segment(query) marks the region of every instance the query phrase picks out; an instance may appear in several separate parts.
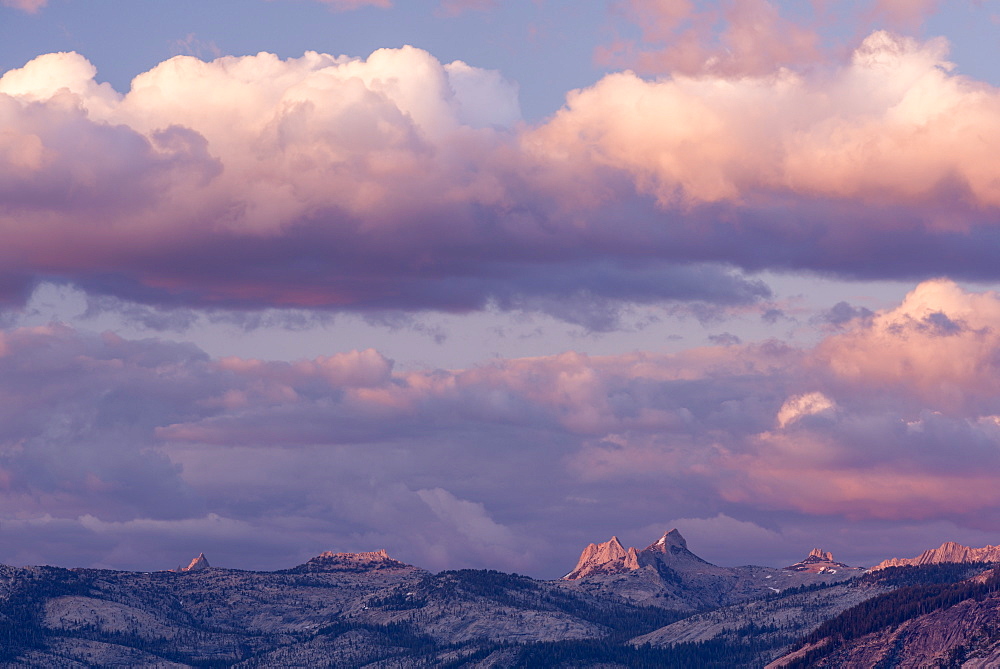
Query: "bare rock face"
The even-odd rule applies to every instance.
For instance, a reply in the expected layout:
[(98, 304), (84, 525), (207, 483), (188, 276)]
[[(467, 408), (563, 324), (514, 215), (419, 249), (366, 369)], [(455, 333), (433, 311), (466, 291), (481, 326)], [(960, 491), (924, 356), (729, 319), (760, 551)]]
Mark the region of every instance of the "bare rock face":
[(822, 550), (818, 548), (814, 548), (804, 560), (789, 566), (783, 568), (784, 570), (816, 574), (835, 574), (841, 571), (848, 571), (859, 572), (864, 570), (860, 567), (853, 567), (840, 562), (835, 561), (831, 552)]
[(178, 567), (177, 572), (185, 572), (198, 571), (209, 568), (211, 566), (208, 561), (203, 552), (202, 552), (185, 567)]
[(402, 569), (411, 570), (415, 568), (400, 561), (391, 558), (383, 548), (377, 551), (348, 553), (326, 551), (308, 561), (304, 564), (294, 568), (290, 571), (303, 572), (347, 571), (361, 572), (380, 570), (398, 570)]
[(665, 533), (660, 539), (645, 548), (644, 551), (667, 553), (676, 552), (677, 550), (688, 551), (686, 541), (677, 529), (675, 528)]
[(810, 558), (816, 558), (819, 560), (828, 561), (832, 561), (833, 557), (831, 552), (825, 552), (818, 548), (814, 548), (810, 552), (808, 556)]
[(981, 548), (972, 548), (953, 542), (945, 542), (938, 548), (925, 551), (920, 555), (914, 558), (892, 558), (884, 561), (873, 567), (872, 571), (893, 567), (946, 563), (1000, 562), (1000, 546), (989, 545)]
[(706, 568), (718, 570), (722, 569), (704, 560), (689, 550), (686, 541), (677, 529), (671, 529), (655, 542), (639, 552), (639, 562), (640, 566), (666, 567), (675, 572), (681, 572), (694, 570), (703, 573)]
[(621, 573), (639, 569), (637, 550), (633, 546), (626, 551), (615, 535), (609, 541), (597, 544), (591, 543), (583, 551), (575, 568), (562, 579), (573, 580), (596, 574), (608, 574)]

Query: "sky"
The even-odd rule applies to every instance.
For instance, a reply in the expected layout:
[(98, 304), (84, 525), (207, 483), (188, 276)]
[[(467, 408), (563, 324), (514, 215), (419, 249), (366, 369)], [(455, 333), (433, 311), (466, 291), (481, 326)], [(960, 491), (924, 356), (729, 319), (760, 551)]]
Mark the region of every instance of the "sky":
[(0, 0), (0, 562), (145, 570), (169, 569), (204, 551), (213, 565), (246, 569), (285, 569), (321, 552), (378, 550), (427, 569), (492, 568), (551, 579), (570, 571), (584, 546), (613, 536), (641, 549), (675, 526), (693, 551), (716, 564), (791, 565), (817, 546), (857, 566), (916, 554), (943, 542), (1000, 545), (1000, 2), (986, 1), (548, 0), (248, 0), (127, 2), (123, 0)]

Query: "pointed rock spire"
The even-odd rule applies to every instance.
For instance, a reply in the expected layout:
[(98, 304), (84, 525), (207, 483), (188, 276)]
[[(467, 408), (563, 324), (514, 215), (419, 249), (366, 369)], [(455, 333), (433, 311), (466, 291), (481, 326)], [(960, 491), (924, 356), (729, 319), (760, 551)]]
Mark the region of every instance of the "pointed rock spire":
[(185, 572), (202, 570), (210, 567), (211, 566), (208, 561), (203, 552), (191, 561), (187, 567), (179, 567), (177, 571)]

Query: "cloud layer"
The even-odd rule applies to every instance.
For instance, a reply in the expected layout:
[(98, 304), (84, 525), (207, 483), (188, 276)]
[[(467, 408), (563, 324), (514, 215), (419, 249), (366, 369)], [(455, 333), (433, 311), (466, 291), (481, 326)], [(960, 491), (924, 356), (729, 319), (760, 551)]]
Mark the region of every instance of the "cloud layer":
[(162, 307), (182, 305), (208, 309), (311, 308), (330, 310), (477, 310), (486, 306), (543, 311), (599, 329), (613, 327), (622, 305), (679, 301), (742, 305), (768, 297), (768, 288), (742, 273), (761, 269), (804, 270), (850, 277), (924, 278), (937, 275), (993, 279), (1000, 187), (991, 149), (1000, 139), (1000, 96), (994, 88), (950, 73), (944, 41), (923, 42), (876, 31), (841, 65), (802, 71), (779, 69), (747, 77), (714, 73), (646, 79), (625, 71), (569, 94), (566, 107), (545, 123), (527, 127), (519, 119), (516, 87), (498, 74), (457, 61), (446, 65), (417, 48), (381, 49), (364, 60), (313, 53), (285, 61), (269, 54), (204, 61), (178, 56), (137, 77), (124, 96), (96, 81), (94, 67), (77, 53), (47, 54), (0, 78), (0, 226), (4, 235), (0, 298), (18, 305), (40, 280), (71, 281), (91, 293)]
[(764, 560), (779, 561), (794, 541), (820, 541), (816, 528), (840, 525), (831, 547), (857, 551), (851, 540), (886, 521), (917, 528), (946, 525), (967, 532), (1000, 530), (1000, 496), (992, 473), (1000, 463), (1000, 295), (966, 292), (949, 281), (922, 283), (896, 308), (851, 320), (812, 348), (795, 348), (779, 342), (699, 348), (675, 355), (629, 354), (597, 358), (578, 354), (507, 360), (464, 370), (399, 371), (374, 349), (290, 362), (208, 357), (192, 346), (89, 335), (62, 326), (6, 331), (0, 341), (0, 393), (4, 397), (0, 439), (0, 503), (7, 540), (0, 561), (50, 561), (152, 568), (165, 550), (209, 550), (231, 566), (278, 567), (324, 549), (387, 548), (401, 558), (431, 567), (484, 566), (530, 571), (562, 569), (580, 546), (611, 533), (638, 534), (656, 524), (686, 518), (708, 546), (722, 544), (712, 530), (743, 522), (741, 533), (761, 536), (759, 545), (742, 547)]

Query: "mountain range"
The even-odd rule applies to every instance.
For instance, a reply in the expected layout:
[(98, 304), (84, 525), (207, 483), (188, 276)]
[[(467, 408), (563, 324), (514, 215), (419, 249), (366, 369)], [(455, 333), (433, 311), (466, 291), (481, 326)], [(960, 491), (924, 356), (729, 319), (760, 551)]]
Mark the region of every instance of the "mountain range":
[(625, 548), (617, 538), (585, 547), (575, 568), (560, 579), (548, 582), (490, 570), (462, 570), (433, 573), (391, 558), (384, 550), (365, 553), (323, 553), (298, 566), (270, 573), (212, 567), (203, 553), (178, 570), (152, 572), (0, 566), (0, 667), (93, 667), (118, 666), (175, 667), (422, 667), (602, 666), (617, 667), (996, 666), (1000, 655), (1000, 599), (990, 551), (947, 544), (930, 556), (868, 570), (837, 563), (829, 552), (815, 548), (800, 562), (782, 569), (756, 566), (722, 567), (699, 558), (676, 529), (642, 549)]

